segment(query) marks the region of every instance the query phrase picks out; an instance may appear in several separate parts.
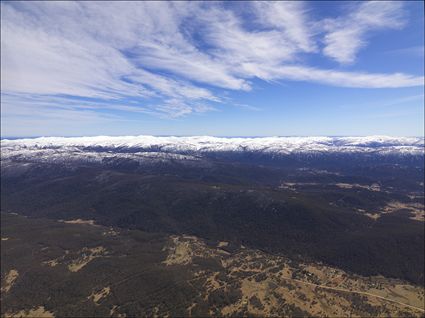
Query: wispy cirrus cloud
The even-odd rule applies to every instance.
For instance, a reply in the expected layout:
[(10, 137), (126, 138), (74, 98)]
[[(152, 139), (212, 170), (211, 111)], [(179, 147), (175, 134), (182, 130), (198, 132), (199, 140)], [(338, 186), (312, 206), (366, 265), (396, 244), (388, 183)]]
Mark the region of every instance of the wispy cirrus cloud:
[[(257, 79), (268, 81), (304, 81), (336, 86), (366, 88), (394, 88), (423, 85), (423, 77), (401, 73), (391, 74), (343, 71), (336, 69), (323, 69), (306, 64), (303, 56), (323, 54), (342, 63), (354, 63), (357, 52), (366, 45), (369, 31), (387, 28), (400, 28), (404, 24), (402, 3), (368, 2), (353, 5), (353, 11), (342, 17), (315, 22), (304, 2), (247, 2), (243, 12), (222, 3), (210, 2), (2, 2), (2, 68), (3, 114), (17, 117), (38, 107), (38, 117), (49, 111), (55, 114), (65, 110), (73, 111), (67, 115), (87, 115), (108, 119), (112, 116), (98, 110), (108, 110), (129, 113), (143, 113), (161, 117), (177, 117), (216, 109), (218, 103), (229, 104), (223, 93), (227, 90), (249, 91), (253, 89), (253, 81)], [(319, 24), (324, 26), (325, 34), (314, 29)], [(323, 41), (326, 45), (321, 53), (320, 46)]]
[(425, 52), (425, 48), (422, 44), (422, 46), (415, 46), (398, 49), (388, 51), (385, 53), (392, 55), (398, 55), (408, 57), (408, 58), (413, 57), (424, 58)]
[(374, 31), (384, 29), (396, 29), (401, 28), (406, 24), (405, 14), (403, 7), (403, 3), (399, 1), (367, 1), (358, 3), (356, 6), (350, 5), (350, 12), (345, 16), (340, 17), (323, 21), (326, 32), (324, 39), (325, 46), (322, 52), (327, 56), (339, 62), (345, 64), (354, 62), (357, 54), (361, 49), (367, 45), (367, 40)]
[(320, 69), (311, 67), (289, 66), (283, 66), (270, 71), (271, 78), (285, 78), (298, 81), (308, 81), (343, 87), (362, 88), (391, 88), (415, 86), (423, 85), (423, 78), (417, 76), (400, 73), (386, 74), (359, 72), (350, 72), (348, 77), (346, 72)]

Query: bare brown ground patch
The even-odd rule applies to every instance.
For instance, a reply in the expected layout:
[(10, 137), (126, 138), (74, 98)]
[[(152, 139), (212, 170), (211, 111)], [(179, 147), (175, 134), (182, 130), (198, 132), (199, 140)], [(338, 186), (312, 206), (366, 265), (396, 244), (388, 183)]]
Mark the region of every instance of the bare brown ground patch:
[(93, 302), (97, 305), (99, 305), (99, 301), (103, 298), (107, 297), (110, 293), (111, 290), (110, 287), (104, 287), (103, 289), (99, 290), (96, 292), (92, 292), (92, 294), (87, 298), (93, 300)]
[(63, 221), (63, 223), (72, 224), (85, 224), (89, 225), (98, 226), (96, 225), (94, 220), (87, 220), (79, 219), (75, 219), (73, 220), (69, 220)]
[(220, 241), (217, 246), (218, 247), (227, 247), (229, 244), (229, 242), (224, 241)]
[(19, 276), (18, 270), (12, 269), (5, 275), (2, 285), (1, 290), (2, 294), (3, 292), (7, 293), (13, 286), (16, 280)]
[(51, 260), (43, 262), (43, 264), (48, 265), (46, 266), (54, 267), (58, 265), (59, 265), (59, 261), (56, 259), (52, 260)]
[(89, 263), (95, 259), (100, 257), (104, 257), (107, 253), (106, 249), (101, 246), (90, 248), (85, 247), (82, 249), (74, 253), (70, 253), (70, 251), (66, 250), (64, 255), (58, 258), (46, 261), (41, 264), (53, 267), (57, 266), (61, 264), (66, 264), (69, 271), (76, 272), (80, 270)]
[(105, 253), (106, 251), (104, 247), (100, 246), (99, 247), (89, 248), (83, 248), (80, 253), (81, 255), (80, 257), (76, 259), (71, 261), (72, 262), (68, 265), (68, 269), (72, 272), (76, 272), (80, 270), (90, 262), (96, 258), (102, 257)]
[(122, 313), (117, 312), (118, 306), (116, 305), (114, 305), (112, 309), (110, 311), (110, 316), (113, 317), (123, 318), (127, 316), (124, 314), (120, 314)]
[[(424, 289), (401, 281), (380, 277), (366, 277), (350, 274), (339, 269), (330, 267), (319, 263), (301, 263), (292, 261), (282, 256), (272, 255), (256, 250), (246, 248), (230, 254), (221, 253), (217, 243), (217, 248), (206, 246), (201, 240), (191, 237), (181, 237), (173, 236), (167, 249), (169, 253), (164, 263), (168, 265), (179, 264), (191, 266), (193, 256), (200, 256), (206, 258), (215, 258), (223, 267), (222, 271), (195, 268), (192, 280), (200, 282), (203, 287), (201, 295), (204, 300), (208, 300), (211, 293), (219, 291), (225, 294), (230, 288), (237, 288), (241, 294), (239, 298), (231, 303), (217, 308), (222, 316), (239, 315), (244, 312), (248, 315), (271, 316), (281, 316), (295, 308), (299, 308), (310, 316), (352, 317), (378, 316), (421, 316), (424, 311)], [(190, 313), (197, 305), (191, 304)], [(213, 308), (209, 314), (217, 315)], [(353, 301), (358, 302), (357, 307), (353, 307)]]
[(5, 316), (7, 318), (22, 318), (26, 317), (41, 318), (51, 318), (55, 317), (53, 313), (44, 309), (43, 305), (29, 310), (22, 310), (18, 312), (14, 313), (6, 313)]
[(170, 243), (163, 249), (169, 252), (168, 253), (167, 258), (163, 262), (164, 264), (169, 265), (186, 265), (192, 263), (193, 257), (195, 256), (204, 258), (213, 257), (216, 255), (224, 255), (228, 253), (219, 249), (208, 248), (203, 241), (193, 236), (183, 235), (185, 236), (170, 236)]
[(397, 201), (395, 201), (388, 203), (381, 211), (374, 213), (365, 213), (365, 215), (376, 220), (376, 219), (380, 218), (382, 214), (386, 214), (393, 213), (400, 210), (406, 210), (410, 211), (413, 215), (409, 218), (413, 220), (424, 222), (425, 220), (425, 208), (423, 204), (419, 203), (405, 203)]

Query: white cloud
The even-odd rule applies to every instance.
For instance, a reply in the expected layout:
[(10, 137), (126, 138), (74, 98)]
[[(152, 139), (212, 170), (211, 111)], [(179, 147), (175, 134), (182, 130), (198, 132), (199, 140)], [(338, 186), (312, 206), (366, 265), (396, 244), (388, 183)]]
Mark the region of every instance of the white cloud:
[[(61, 31), (61, 21), (57, 21), (56, 25), (57, 29), (43, 25), (39, 20), (44, 18), (18, 12), (9, 6), (2, 4), (3, 19), (2, 28), (2, 89), (7, 92), (41, 94), (64, 94), (78, 96), (106, 98), (116, 98), (123, 95), (132, 96), (147, 96), (151, 94), (142, 86), (137, 86), (121, 81), (119, 77), (131, 71), (133, 66), (117, 51), (103, 43), (90, 39), (82, 32), (80, 41), (74, 40)], [(53, 13), (45, 17), (50, 18)], [(71, 28), (66, 28), (69, 33)]]
[[(67, 116), (92, 119), (97, 116), (103, 120), (114, 120), (114, 116), (105, 115), (105, 110), (150, 114), (161, 117), (177, 117), (216, 109), (213, 103), (230, 104), (221, 89), (250, 91), (253, 79), (258, 78), (269, 81), (290, 80), (315, 82), (335, 86), (372, 88), (417, 86), (423, 84), (423, 77), (404, 74), (373, 74), (365, 72), (346, 72), (316, 68), (305, 65), (304, 58), (305, 54), (320, 54), (318, 47), (321, 35), (315, 28), (318, 21), (313, 21), (305, 4), (298, 2), (246, 2), (247, 9), (243, 13), (216, 2), (2, 2), (1, 72), (3, 100), (2, 114), (15, 117), (33, 113), (41, 118), (52, 117), (42, 112)], [(401, 3), (360, 3), (348, 16), (324, 21), (326, 32), (324, 54), (344, 63), (354, 61), (357, 53), (367, 42), (367, 32), (383, 28), (397, 28), (403, 25)], [(89, 99), (84, 101), (75, 97)]]
[(398, 49), (387, 51), (386, 53), (394, 55), (400, 55), (409, 58), (419, 58), (424, 59), (425, 52), (425, 48), (422, 44), (422, 46), (415, 46)]
[(317, 82), (332, 85), (343, 87), (364, 88), (395, 88), (403, 86), (419, 86), (424, 84), (424, 77), (413, 76), (400, 73), (391, 74), (387, 74), (352, 72), (345, 72), (330, 70), (326, 70), (309, 67), (297, 66), (283, 66), (270, 71), (271, 78), (283, 78), (292, 80)]
[(298, 1), (256, 1), (251, 4), (254, 6), (254, 13), (257, 15), (259, 23), (265, 26), (278, 30), (299, 49), (306, 52), (314, 52), (316, 49), (316, 45), (313, 39), (313, 33), (309, 25), (307, 10), (302, 2)]
[(369, 2), (361, 2), (354, 8), (349, 8), (353, 11), (347, 16), (341, 17), (324, 21), (324, 27), (327, 32), (324, 39), (325, 46), (322, 52), (327, 56), (332, 58), (339, 62), (345, 64), (354, 62), (358, 51), (367, 44), (367, 39), (371, 31), (384, 28), (393, 29), (401, 28), (405, 23), (403, 7), (403, 3), (399, 1), (371, 1)]

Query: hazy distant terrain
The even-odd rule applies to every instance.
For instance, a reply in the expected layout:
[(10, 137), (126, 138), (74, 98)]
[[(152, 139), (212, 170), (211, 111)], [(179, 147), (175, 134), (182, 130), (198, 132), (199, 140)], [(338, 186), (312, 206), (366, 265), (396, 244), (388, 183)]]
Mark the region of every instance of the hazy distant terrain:
[(259, 138), (171, 137), (124, 137), (46, 138), (2, 141), (1, 181), (2, 241), (2, 314), (8, 315), (33, 310), (56, 316), (105, 316), (170, 315), (174, 316), (237, 315), (267, 315), (390, 316), (423, 315), (424, 288), (424, 138), (362, 137), (281, 137)]

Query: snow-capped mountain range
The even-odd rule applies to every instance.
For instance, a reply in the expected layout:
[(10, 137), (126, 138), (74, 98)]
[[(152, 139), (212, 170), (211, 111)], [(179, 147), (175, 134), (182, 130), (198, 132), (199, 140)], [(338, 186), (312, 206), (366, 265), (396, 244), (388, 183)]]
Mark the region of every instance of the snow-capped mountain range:
[(204, 155), (217, 152), (251, 152), (275, 155), (308, 154), (345, 153), (359, 153), (387, 155), (391, 154), (408, 155), (424, 155), (424, 137), (398, 137), (378, 136), (356, 137), (267, 137), (245, 138), (232, 138), (203, 136), (181, 137), (131, 136), (112, 137), (108, 136), (98, 136), (96, 137), (44, 137), (31, 139), (1, 140), (1, 147), (2, 160), (32, 158), (38, 161), (53, 161), (57, 160), (64, 161), (75, 159), (84, 159), (90, 161), (96, 161), (116, 157), (142, 160), (152, 158), (161, 159), (181, 159), (196, 160)]

